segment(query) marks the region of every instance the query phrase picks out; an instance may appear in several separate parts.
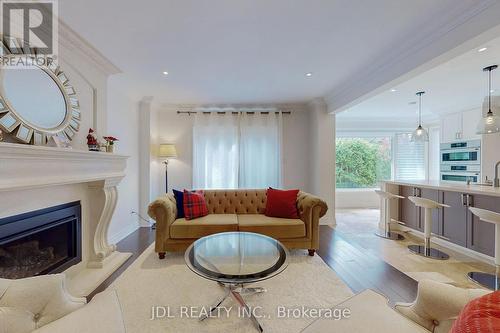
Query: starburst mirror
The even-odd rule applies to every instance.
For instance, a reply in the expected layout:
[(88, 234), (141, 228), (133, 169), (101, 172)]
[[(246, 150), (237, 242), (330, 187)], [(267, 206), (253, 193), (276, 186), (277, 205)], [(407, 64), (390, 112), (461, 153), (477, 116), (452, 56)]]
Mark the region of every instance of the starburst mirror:
[[(70, 141), (79, 130), (81, 117), (80, 107), (76, 92), (65, 73), (49, 59), (42, 65), (37, 64), (27, 67), (19, 61), (20, 65), (16, 65), (16, 61), (10, 61), (8, 66), (3, 66), (0, 70), (0, 129), (12, 134), (16, 140), (25, 143), (39, 145), (46, 145), (49, 139), (54, 136), (63, 136)], [(1, 54), (2, 58), (17, 59), (25, 59), (36, 54), (36, 50), (26, 47), (21, 47), (21, 40), (3, 37), (0, 42)]]

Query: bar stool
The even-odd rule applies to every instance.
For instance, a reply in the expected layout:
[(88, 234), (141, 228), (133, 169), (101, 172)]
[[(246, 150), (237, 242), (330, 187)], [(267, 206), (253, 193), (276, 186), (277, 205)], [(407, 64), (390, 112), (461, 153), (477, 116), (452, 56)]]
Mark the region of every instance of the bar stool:
[(403, 240), (405, 239), (403, 235), (393, 232), (392, 233), (390, 229), (390, 225), (392, 222), (390, 215), (390, 201), (394, 199), (404, 199), (403, 196), (398, 195), (384, 191), (379, 190), (375, 190), (376, 194), (380, 196), (384, 203), (384, 229), (380, 231), (380, 229), (375, 232), (375, 235), (384, 238), (394, 240)]
[(412, 253), (429, 258), (443, 260), (449, 259), (449, 255), (435, 248), (431, 248), (432, 221), (432, 209), (436, 209), (450, 206), (443, 204), (437, 202), (429, 199), (411, 196), (407, 198), (414, 203), (418, 207), (424, 208), (425, 215), (424, 224), (424, 245), (409, 245), (408, 248)]
[(500, 278), (499, 274), (500, 266), (500, 214), (492, 211), (487, 210), (474, 207), (469, 207), (469, 210), (482, 221), (494, 224), (495, 226), (495, 274), (492, 274), (480, 272), (469, 272), (468, 275), (469, 279), (487, 288), (494, 290), (500, 290)]

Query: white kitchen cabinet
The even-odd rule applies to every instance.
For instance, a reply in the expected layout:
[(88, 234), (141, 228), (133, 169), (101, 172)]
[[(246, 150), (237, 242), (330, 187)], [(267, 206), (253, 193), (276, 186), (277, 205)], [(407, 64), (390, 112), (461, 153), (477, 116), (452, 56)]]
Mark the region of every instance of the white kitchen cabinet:
[(455, 113), (453, 114), (446, 115), (441, 118), (441, 142), (443, 143), (455, 141), (461, 139), (462, 129), (462, 113)]
[(468, 140), (479, 139), (482, 137), (476, 133), (476, 127), (481, 117), (481, 111), (478, 109), (473, 110), (457, 113), (446, 115), (441, 118), (441, 142), (444, 143), (451, 142), (459, 140)]
[(481, 135), (476, 133), (477, 126), (481, 119), (481, 111), (482, 110), (478, 109), (467, 111), (462, 113), (462, 123), (463, 131), (462, 129), (463, 138), (468, 140), (475, 139), (481, 139)]

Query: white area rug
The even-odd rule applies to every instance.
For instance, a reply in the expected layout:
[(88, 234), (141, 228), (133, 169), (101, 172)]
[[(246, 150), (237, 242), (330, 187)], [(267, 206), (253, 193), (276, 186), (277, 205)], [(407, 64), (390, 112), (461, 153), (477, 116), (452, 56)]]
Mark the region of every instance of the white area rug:
[[(167, 254), (166, 260), (159, 260), (152, 244), (109, 288), (116, 289), (122, 307), (127, 333), (142, 332), (208, 332), (253, 333), (258, 332), (248, 318), (239, 318), (237, 303), (230, 297), (222, 305), (230, 311), (228, 316), (222, 311), (220, 317), (210, 318), (200, 323), (194, 313), (192, 318), (181, 318), (181, 310), (192, 307), (197, 311), (207, 308), (223, 294), (222, 289), (214, 282), (199, 277), (187, 268), (182, 254)], [(256, 313), (264, 317), (259, 319), (265, 332), (282, 333), (298, 333), (315, 319), (300, 317), (278, 318), (280, 306), (289, 309), (299, 309), (303, 308), (324, 309), (332, 308), (352, 295), (351, 291), (323, 261), (319, 256), (309, 257), (306, 251), (293, 251), (289, 266), (284, 272), (272, 278), (252, 285), (266, 287), (267, 293), (244, 296), (248, 306), (255, 307)], [(151, 319), (152, 306), (169, 307), (172, 318)]]

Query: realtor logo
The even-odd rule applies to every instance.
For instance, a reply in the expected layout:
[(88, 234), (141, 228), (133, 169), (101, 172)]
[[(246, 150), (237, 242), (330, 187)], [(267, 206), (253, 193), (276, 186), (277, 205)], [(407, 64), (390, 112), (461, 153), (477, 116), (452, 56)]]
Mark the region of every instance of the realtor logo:
[(2, 34), (5, 42), (13, 54), (27, 53), (26, 46), (30, 47), (32, 52), (41, 55), (52, 55), (56, 54), (57, 40), (57, 15), (56, 17), (57, 4), (55, 0), (35, 1), (13, 1), (1, 0), (1, 4)]

